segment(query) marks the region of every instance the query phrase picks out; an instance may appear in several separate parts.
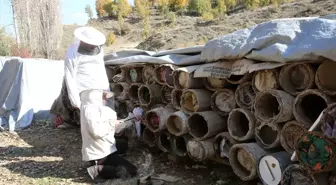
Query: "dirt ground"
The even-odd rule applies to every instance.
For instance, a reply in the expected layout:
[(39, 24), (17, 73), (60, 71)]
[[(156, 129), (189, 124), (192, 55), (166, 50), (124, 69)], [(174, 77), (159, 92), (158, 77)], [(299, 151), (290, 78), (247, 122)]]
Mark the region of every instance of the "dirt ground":
[[(81, 161), (81, 139), (79, 129), (53, 129), (50, 123), (43, 122), (33, 123), (31, 127), (16, 133), (0, 132), (0, 184), (8, 185), (25, 184), (43, 185), (70, 184), (93, 184), (86, 171), (87, 164)], [(167, 185), (171, 184), (180, 185), (192, 184), (203, 185), (228, 185), (232, 184), (239, 185), (247, 185), (249, 184), (241, 181), (234, 175), (230, 167), (212, 164), (180, 163), (178, 164), (168, 159), (166, 154), (155, 151), (150, 151), (141, 145), (134, 145), (129, 150), (126, 158), (133, 162), (139, 169), (139, 176), (152, 175), (153, 178), (163, 174), (179, 181), (174, 183), (164, 180), (154, 180), (153, 185)], [(127, 179), (123, 180), (106, 181), (100, 184), (107, 185), (135, 185), (136, 179)], [(253, 181), (250, 185), (254, 185), (257, 183)]]

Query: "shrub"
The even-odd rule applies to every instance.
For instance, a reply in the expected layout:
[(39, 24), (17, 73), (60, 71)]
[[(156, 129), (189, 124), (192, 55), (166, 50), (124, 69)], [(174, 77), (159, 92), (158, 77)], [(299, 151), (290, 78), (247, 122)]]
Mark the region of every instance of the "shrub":
[(109, 34), (107, 38), (106, 45), (109, 46), (113, 44), (115, 42), (116, 38), (115, 34), (112, 32), (110, 33)]
[(104, 4), (103, 8), (106, 13), (111, 17), (126, 17), (131, 13), (132, 9), (132, 7), (128, 4), (127, 0), (120, 0), (116, 1), (117, 0)]
[(202, 18), (205, 20), (213, 20), (214, 18), (214, 14), (211, 12), (205, 12), (202, 14)]
[(149, 17), (150, 13), (151, 3), (149, 1), (145, 0), (135, 0), (135, 8), (137, 12), (141, 18), (141, 19), (145, 19), (145, 18)]
[(171, 25), (175, 25), (176, 21), (176, 16), (174, 12), (171, 12), (167, 14), (167, 18), (170, 22)]
[[(224, 1), (225, 5), (228, 9), (231, 8), (236, 5), (236, 0), (224, 0)], [(223, 0), (219, 0), (219, 1), (223, 1)]]
[(253, 9), (260, 6), (260, 0), (243, 0), (243, 2), (248, 9)]
[(110, 3), (112, 1), (110, 0), (96, 0), (96, 8), (97, 16), (100, 17), (104, 16), (107, 12), (105, 10), (105, 5)]
[(32, 58), (32, 55), (29, 50), (23, 47), (21, 47), (15, 44), (14, 43), (11, 47), (11, 56), (17, 56), (23, 58)]
[(10, 50), (12, 43), (13, 45), (13, 40), (5, 33), (4, 29), (0, 28), (0, 56), (6, 56), (10, 55)]
[(194, 12), (198, 14), (198, 15), (202, 15), (206, 14), (212, 10), (212, 1), (210, 0), (191, 0), (189, 6), (188, 5), (188, 9), (190, 12)]
[(171, 8), (176, 11), (180, 11), (184, 9), (188, 6), (189, 2), (189, 0), (170, 0), (170, 2), (169, 3)]
[(219, 15), (224, 15), (222, 14), (226, 13), (227, 9), (227, 7), (224, 1), (225, 0), (217, 0), (217, 11)]
[(143, 30), (142, 35), (145, 40), (148, 36), (150, 31), (150, 25), (149, 21), (151, 10), (151, 6), (152, 6), (150, 2), (146, 0), (135, 0), (135, 7), (137, 12), (142, 20), (143, 26)]

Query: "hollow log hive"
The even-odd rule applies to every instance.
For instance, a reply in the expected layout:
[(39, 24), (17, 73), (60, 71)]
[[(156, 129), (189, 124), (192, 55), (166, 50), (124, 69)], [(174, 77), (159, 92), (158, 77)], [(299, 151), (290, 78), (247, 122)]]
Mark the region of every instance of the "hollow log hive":
[[(127, 116), (131, 109), (140, 105), (144, 111), (142, 122), (144, 129), (141, 133), (141, 138), (151, 148), (157, 148), (166, 153), (184, 158), (189, 158), (195, 161), (213, 161), (223, 163), (231, 166), (235, 174), (244, 181), (251, 181), (259, 178), (261, 182), (265, 182), (265, 174), (261, 174), (259, 170), (259, 161), (265, 156), (265, 160), (279, 153), (287, 153), (286, 164), (280, 164), (282, 176), (281, 184), (291, 184), (291, 182), (303, 182), (309, 185), (315, 184), (325, 174), (311, 174), (303, 164), (288, 164), (288, 157), (295, 151), (298, 140), (311, 127), (322, 111), (324, 112), (321, 122), (315, 130), (336, 143), (336, 103), (334, 104), (336, 92), (336, 63), (328, 61), (321, 61), (317, 63), (302, 62), (293, 62), (278, 68), (255, 71), (249, 74), (239, 75), (231, 75), (228, 79), (211, 77), (194, 78), (194, 72), (188, 72), (175, 66), (150, 64), (134, 65), (130, 67), (108, 66), (107, 72), (111, 88), (115, 95), (118, 116)], [(275, 165), (271, 164), (266, 169)], [(271, 169), (268, 173), (272, 176)], [(335, 179), (333, 175), (330, 179)]]

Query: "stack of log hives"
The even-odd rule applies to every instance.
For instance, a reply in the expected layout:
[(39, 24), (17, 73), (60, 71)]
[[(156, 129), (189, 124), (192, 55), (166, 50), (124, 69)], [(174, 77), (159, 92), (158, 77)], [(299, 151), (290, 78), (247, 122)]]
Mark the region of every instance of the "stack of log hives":
[(135, 64), (120, 66), (107, 66), (112, 89), (118, 102), (118, 113), (127, 115), (134, 107), (141, 106), (145, 111), (142, 122), (145, 126), (141, 138), (151, 147), (157, 147), (164, 152), (181, 157), (188, 157), (198, 162), (211, 160), (231, 166), (235, 174), (245, 181), (251, 181), (259, 178), (263, 184), (333, 184), (336, 177), (332, 175), (336, 165), (336, 107), (334, 103), (336, 92), (336, 63), (328, 60), (318, 62), (294, 62), (277, 68), (258, 71), (241, 75), (232, 75), (228, 78), (195, 78), (192, 73), (187, 72), (174, 65), (144, 64)]

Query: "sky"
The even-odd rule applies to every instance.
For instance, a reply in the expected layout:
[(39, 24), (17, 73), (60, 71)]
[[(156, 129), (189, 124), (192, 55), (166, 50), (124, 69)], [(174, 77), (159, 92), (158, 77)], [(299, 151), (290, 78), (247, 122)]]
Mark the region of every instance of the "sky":
[[(88, 20), (88, 16), (85, 12), (85, 9), (86, 5), (90, 5), (93, 11), (95, 17), (96, 17), (95, 6), (95, 0), (60, 0), (62, 8), (61, 11), (63, 24), (73, 24), (84, 25), (86, 24)], [(12, 16), (12, 12), (10, 0), (0, 0), (0, 27), (1, 29), (4, 25), (5, 27), (6, 32), (7, 32), (13, 35), (14, 31)], [(128, 0), (128, 2), (132, 5), (134, 5), (134, 0)]]

